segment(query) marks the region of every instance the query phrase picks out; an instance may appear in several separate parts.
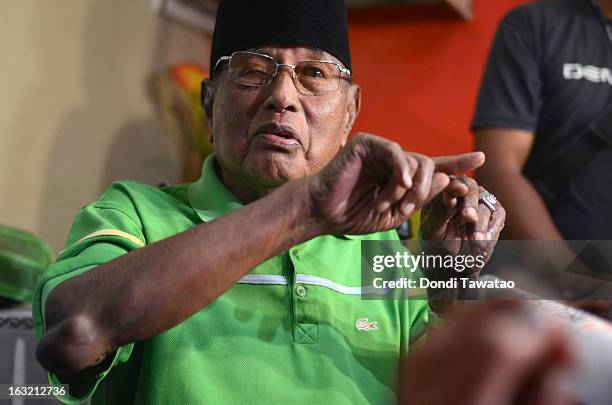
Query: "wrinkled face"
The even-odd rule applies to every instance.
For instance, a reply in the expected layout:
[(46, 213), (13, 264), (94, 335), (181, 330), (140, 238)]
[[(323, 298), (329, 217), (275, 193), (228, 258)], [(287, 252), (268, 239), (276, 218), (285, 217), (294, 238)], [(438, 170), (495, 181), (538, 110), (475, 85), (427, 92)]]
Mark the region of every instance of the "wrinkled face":
[[(342, 78), (338, 91), (312, 95), (301, 94), (296, 87), (289, 69), (281, 67), (277, 76), (271, 84), (261, 87), (250, 87), (234, 82), (228, 77), (226, 68), (219, 68), (212, 93), (208, 92), (206, 97), (213, 97), (212, 108), (207, 113), (216, 155), (222, 171), (223, 180), (235, 194), (262, 196), (266, 191), (290, 180), (314, 174), (328, 163), (345, 143), (359, 108), (359, 87)], [(270, 55), (279, 63), (292, 65), (305, 60), (322, 60), (340, 63), (337, 59), (325, 52), (306, 48), (266, 47), (257, 52)]]

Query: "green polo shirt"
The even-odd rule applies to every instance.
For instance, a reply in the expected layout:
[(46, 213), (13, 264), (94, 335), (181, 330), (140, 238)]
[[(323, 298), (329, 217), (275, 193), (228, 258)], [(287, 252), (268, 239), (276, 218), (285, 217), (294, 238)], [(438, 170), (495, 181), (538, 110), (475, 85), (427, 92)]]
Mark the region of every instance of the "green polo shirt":
[[(70, 394), (60, 399), (66, 403), (76, 403), (91, 398), (93, 404), (283, 404), (290, 403), (347, 404), (381, 404), (394, 402), (398, 358), (416, 338), (423, 335), (428, 315), (426, 302), (418, 300), (362, 300), (360, 293), (360, 241), (397, 239), (396, 232), (392, 231), (362, 236), (321, 236), (296, 246), (256, 267), (223, 295), (180, 324), (150, 339), (120, 347), (111, 362), (90, 381), (70, 386)], [(44, 304), (50, 292), (61, 283), (123, 254), (176, 234), (242, 207), (241, 203), (221, 182), (214, 171), (214, 157), (209, 157), (204, 164), (202, 177), (195, 183), (158, 188), (139, 183), (124, 181), (114, 183), (97, 201), (81, 210), (75, 219), (66, 247), (38, 283), (33, 302), (33, 314), (38, 337), (44, 334)], [(50, 373), (50, 383), (59, 384), (58, 378)], [(216, 246), (202, 246), (200, 255)]]

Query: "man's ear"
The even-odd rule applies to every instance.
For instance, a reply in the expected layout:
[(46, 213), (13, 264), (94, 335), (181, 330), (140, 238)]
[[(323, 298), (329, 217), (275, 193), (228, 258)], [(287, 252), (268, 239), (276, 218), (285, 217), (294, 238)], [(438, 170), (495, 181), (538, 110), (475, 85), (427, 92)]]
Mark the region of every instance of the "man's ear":
[(359, 85), (351, 83), (348, 90), (347, 95), (347, 101), (346, 120), (345, 131), (342, 143), (343, 147), (344, 146), (359, 113), (361, 106), (361, 89)]
[(201, 83), (201, 92), (200, 99), (202, 108), (207, 124), (209, 128), (209, 140), (212, 144), (213, 140), (212, 138), (213, 136), (212, 132), (213, 122), (213, 106), (215, 94), (215, 88), (214, 84), (211, 79), (204, 79)]

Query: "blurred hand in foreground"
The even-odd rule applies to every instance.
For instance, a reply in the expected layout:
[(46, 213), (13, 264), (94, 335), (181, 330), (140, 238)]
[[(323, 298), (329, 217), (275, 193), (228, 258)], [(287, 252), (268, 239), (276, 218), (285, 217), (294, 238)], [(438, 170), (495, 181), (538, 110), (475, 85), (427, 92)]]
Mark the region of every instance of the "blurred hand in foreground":
[(398, 404), (424, 404), (433, 405), (461, 404), (480, 405), (525, 404), (551, 404), (560, 405), (572, 403), (567, 388), (572, 365), (567, 340), (559, 325), (552, 320), (536, 318), (524, 305), (516, 302), (492, 302), (483, 302), (461, 308), (445, 326), (431, 332), (427, 342), (408, 356), (401, 364), (398, 388)]

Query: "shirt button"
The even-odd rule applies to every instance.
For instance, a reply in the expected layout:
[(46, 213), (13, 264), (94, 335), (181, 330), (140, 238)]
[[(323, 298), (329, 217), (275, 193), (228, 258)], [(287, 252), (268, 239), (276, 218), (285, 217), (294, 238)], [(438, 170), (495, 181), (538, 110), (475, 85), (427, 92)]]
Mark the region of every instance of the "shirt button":
[(296, 287), (296, 295), (301, 298), (305, 298), (308, 293), (307, 289), (304, 286), (300, 285)]
[(293, 255), (296, 260), (300, 260), (300, 256), (299, 251), (295, 250), (293, 251)]

